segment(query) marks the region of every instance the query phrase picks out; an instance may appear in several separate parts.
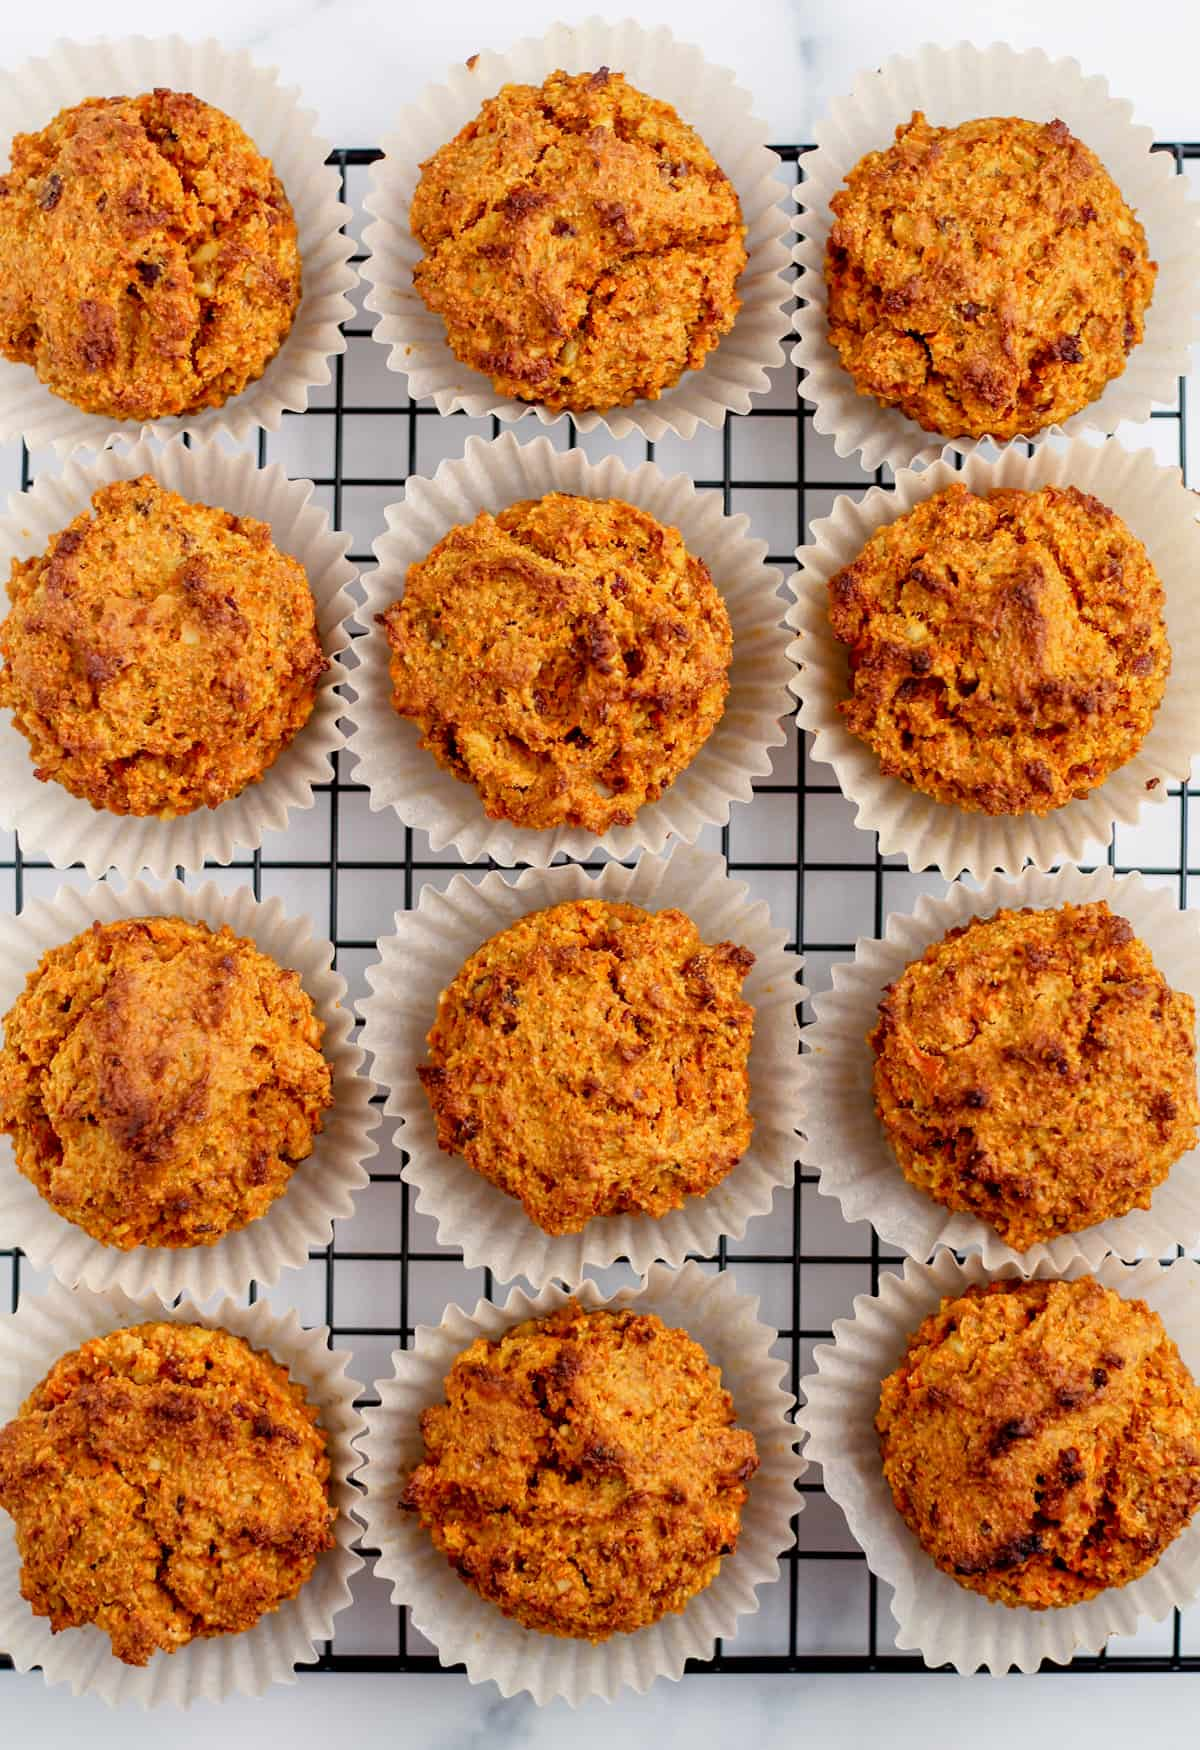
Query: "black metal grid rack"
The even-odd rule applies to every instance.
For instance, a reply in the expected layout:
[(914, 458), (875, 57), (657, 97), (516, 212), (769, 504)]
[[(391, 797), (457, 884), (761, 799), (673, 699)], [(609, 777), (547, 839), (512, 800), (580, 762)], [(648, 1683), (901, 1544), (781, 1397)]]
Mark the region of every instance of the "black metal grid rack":
[[(823, 989), (833, 963), (850, 957), (857, 934), (881, 934), (888, 912), (910, 909), (919, 891), (944, 889), (942, 880), (880, 857), (874, 837), (857, 831), (827, 767), (809, 764), (793, 730), (767, 778), (718, 838), (730, 870), (771, 906), (806, 956), (806, 984)], [(490, 1272), (465, 1272), (457, 1254), (442, 1249), (398, 1174), (403, 1159), (385, 1136), (354, 1219), (269, 1297), (331, 1326), (336, 1346), (354, 1350), (354, 1376), (371, 1381), (389, 1370), (388, 1353), (411, 1340), (415, 1324), (440, 1319), (443, 1303), (493, 1292)], [(354, 529), (351, 559), (369, 566), (370, 520), (382, 528), (382, 505), (399, 496), (408, 474), (430, 472), (445, 455), (460, 454), (468, 432), (499, 424), (439, 417), (432, 406), (412, 404), (361, 316), (347, 325), (348, 352), (335, 361), (332, 387), (277, 434), (259, 434), (257, 455), (313, 479), (337, 526)], [(315, 809), (224, 878), (252, 884), (256, 896), (281, 892), (293, 909), (311, 911), (334, 941), (354, 999), (393, 909), (414, 906), (424, 881), (445, 882), (461, 862), (433, 856), (421, 835), (368, 808), (341, 755)], [(869, 1575), (839, 1513), (810, 1475), (801, 1485), (807, 1499), (780, 1583), (760, 1595), (761, 1610), (704, 1670), (717, 1672), (908, 1671), (923, 1669), (921, 1659), (895, 1651), (884, 1588)], [(750, 512), (755, 532), (769, 540), (772, 563), (790, 571), (807, 524), (843, 492), (860, 493), (885, 475), (866, 476), (816, 435), (788, 365), (751, 414), (693, 440), (584, 447), (653, 460), (723, 494), (726, 510)], [(722, 1243), (711, 1262), (761, 1297), (761, 1317), (777, 1327), (794, 1389), (834, 1319), (899, 1260), (866, 1227), (847, 1228), (830, 1201), (817, 1199), (814, 1174), (800, 1172), (793, 1194), (778, 1194), (773, 1214), (754, 1223), (744, 1243)], [(367, 1567), (316, 1671), (440, 1671), (434, 1652), (392, 1606)], [(1149, 825), (1120, 831), (1104, 853), (1115, 868), (1137, 868), (1176, 884), (1181, 907), (1200, 871), (1190, 853), (1189, 812), (1200, 787), (1178, 789)], [(1074, 1670), (1200, 1670), (1200, 1612), (1074, 1664)], [(52, 893), (64, 876), (0, 843), (0, 905)], [(1181, 381), (1176, 405), (1154, 412), (1156, 451), (1186, 469), (1187, 385)], [(374, 149), (335, 151), (348, 204), (360, 201)], [(0, 1251), (0, 1297), (7, 1282), (10, 1305), (35, 1282), (20, 1253)], [(28, 486), (38, 461), (22, 449), (10, 457), (15, 477), (0, 481), (7, 490)], [(1181, 175), (1200, 167), (1199, 143), (1165, 145)], [(807, 148), (776, 147), (788, 184)], [(529, 419), (515, 429), (522, 440), (541, 430)]]

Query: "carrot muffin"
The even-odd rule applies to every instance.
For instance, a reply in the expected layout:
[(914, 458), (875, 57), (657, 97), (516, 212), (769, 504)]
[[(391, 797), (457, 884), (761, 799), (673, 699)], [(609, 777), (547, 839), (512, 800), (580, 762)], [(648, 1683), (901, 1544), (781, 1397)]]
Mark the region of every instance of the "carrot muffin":
[(604, 68), (572, 77), (557, 71), (540, 86), (506, 85), (452, 141), (424, 163), (410, 212), (410, 229), (425, 253), (412, 278), (427, 308), (444, 318), (449, 345), (458, 359), (490, 378), (496, 392), (556, 409), (604, 409), (658, 396), (688, 369), (698, 369), (733, 322), (741, 303), (734, 288), (747, 259), (739, 196), (696, 133), (668, 106), (627, 85), (623, 75)]
[(583, 898), (529, 914), (485, 942), (440, 995), (436, 1020), (428, 1035), (429, 1061), (417, 1069), (436, 1117), (439, 1145), (522, 1204), (531, 1221), (551, 1235), (579, 1232), (592, 1217), (629, 1213), (660, 1216), (723, 1181), (748, 1147), (752, 1131), (747, 1067), (755, 1012), (739, 993), (755, 957), (729, 941), (707, 946), (688, 917), (676, 909), (649, 913), (634, 905)]
[(44, 954), (6, 1018), (0, 1062), (0, 1130), (12, 1136), (17, 1167), (54, 1209), (103, 1244), (117, 1247), (210, 1245), (263, 1214), (287, 1186), (295, 1165), (309, 1154), (332, 1098), (330, 1071), (319, 1047), (324, 1029), (296, 972), (280, 967), (249, 940), (176, 917), (146, 917), (94, 924), (71, 941)]
[(202, 807), (215, 808), (261, 778), (309, 719), (325, 664), (314, 604), (303, 565), (273, 546), (269, 524), (186, 500), (146, 476), (106, 485), (93, 494), (92, 503), (35, 558), (13, 561), (8, 587), (12, 608), (0, 628), (0, 700), (30, 745), (36, 775), (109, 812), (171, 819)]
[(1151, 1204), (1151, 1195), (1180, 1156), (1196, 1145), (1198, 1118), (1194, 1005), (1191, 996), (1172, 990), (1128, 922), (1102, 902), (1041, 910), (1004, 910), (951, 931), (909, 966), (884, 996), (873, 1033), (875, 1106), (905, 1178), (947, 1208), (981, 1218), (1017, 1251)]
[(687, 551), (679, 532), (626, 503), (552, 493), (453, 529), (407, 574), (405, 595), (380, 618), (390, 645), (394, 708), (417, 723), (423, 744), (443, 767), (478, 789), (487, 816), (531, 828), (582, 827), (597, 834), (632, 823), (640, 807), (657, 799), (694, 758), (720, 719), (728, 691), (733, 638), (727, 610), (705, 564)]
[(110, 1637), (113, 1655), (128, 1665), (145, 1666), (157, 1650), (172, 1654), (196, 1638), (241, 1633), (301, 1591), (322, 1553), (334, 1546), (325, 1435), (303, 1390), (276, 1361), (225, 1330), (154, 1321), (96, 1338), (59, 1360), (0, 1434), (0, 1504), (15, 1520), (23, 1598), (56, 1632), (93, 1623)]
[(1060, 423), (1099, 397), (1140, 341), (1156, 275), (1142, 227), (1099, 159), (1059, 119), (1044, 125), (1014, 117), (977, 119), (951, 128), (932, 127), (918, 111), (889, 148), (864, 155), (831, 202), (834, 218), (826, 250), (829, 338), (860, 393), (897, 408), (926, 430), (952, 436), (1010, 438)]
[(16, 136), (11, 145), (11, 171), (0, 180), (0, 353), (32, 367), (50, 390), (83, 410), (119, 420), (147, 421), (221, 405), (262, 374), (289, 332), (301, 295), (301, 262), (293, 212), (275, 170), (233, 119), (192, 95), (160, 89), (134, 97), (93, 98), (62, 111), (41, 132)]
[(506, 1615), (539, 1632), (597, 1642), (646, 1627), (685, 1605), (716, 1578), (723, 1557), (735, 1550), (749, 1480), (759, 1463), (753, 1434), (734, 1425), (735, 1409), (717, 1368), (685, 1331), (666, 1327), (656, 1316), (629, 1311), (585, 1311), (573, 1301), (547, 1317), (515, 1326), (494, 1343), (481, 1337), (457, 1357), (445, 1382), (446, 1401), (421, 1414), (426, 1457), (409, 1475), (402, 1498), (464, 1581)]
[(1072, 1282), (1016, 1280), (971, 1287), (958, 1299), (948, 1299), (911, 1334), (902, 1363), (882, 1384), (878, 1426), (884, 1471), (898, 1511), (940, 1570), (994, 1602), (1036, 1609), (1073, 1605), (1145, 1574), (1187, 1525), (1200, 1501), (1200, 1392), (1156, 1313), (1085, 1276)]
[(1000, 489), (979, 497), (956, 483), (875, 532), (855, 560), (829, 580), (831, 628), (849, 650), (850, 696), (839, 705), (848, 728), (876, 752), (884, 773), (952, 806), (993, 815), (1045, 814), (1087, 794), (1137, 754), (1164, 694), (1171, 658), (1163, 614), (1165, 592), (1142, 544), (1112, 510), (1075, 488)]

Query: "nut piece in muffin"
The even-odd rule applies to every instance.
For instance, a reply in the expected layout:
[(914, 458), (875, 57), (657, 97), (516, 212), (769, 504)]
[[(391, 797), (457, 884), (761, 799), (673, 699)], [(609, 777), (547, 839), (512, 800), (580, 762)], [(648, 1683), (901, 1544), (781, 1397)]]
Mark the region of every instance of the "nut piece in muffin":
[(977, 119), (951, 128), (932, 127), (919, 112), (897, 129), (895, 145), (863, 156), (831, 201), (834, 217), (826, 249), (828, 333), (859, 393), (896, 407), (924, 429), (950, 436), (1010, 438), (1060, 423), (1098, 398), (1140, 340), (1156, 274), (1142, 227), (1101, 162), (1059, 119), (1044, 125), (1014, 117)]
[(8, 588), (12, 608), (0, 628), (0, 701), (30, 745), (36, 775), (109, 812), (171, 819), (202, 807), (215, 808), (261, 778), (308, 720), (326, 664), (304, 567), (272, 544), (269, 524), (183, 499), (147, 475), (102, 486), (84, 511), (37, 557), (13, 562)]
[(759, 1465), (753, 1434), (734, 1425), (735, 1407), (717, 1368), (693, 1339), (649, 1313), (584, 1309), (572, 1301), (548, 1316), (515, 1326), (494, 1343), (481, 1336), (456, 1358), (445, 1382), (446, 1401), (422, 1412), (425, 1458), (408, 1476), (402, 1498), (464, 1581), (505, 1614), (538, 1632), (596, 1642), (646, 1627), (685, 1605), (716, 1578), (723, 1557), (735, 1550), (748, 1481)]
[(938, 1568), (995, 1603), (1038, 1609), (1072, 1605), (1135, 1580), (1154, 1566), (1200, 1504), (1200, 1393), (1158, 1316), (1142, 1300), (1127, 1300), (1086, 1275), (1074, 1281), (1016, 1280), (971, 1287), (960, 1298), (948, 1299), (910, 1335), (905, 1357), (882, 1385), (877, 1421), (884, 1471), (898, 1511)]
[(485, 942), (440, 995), (436, 1020), (428, 1035), (429, 1061), (417, 1069), (436, 1117), (439, 1145), (522, 1204), (531, 1221), (551, 1235), (579, 1232), (593, 1217), (629, 1213), (658, 1217), (723, 1181), (748, 1147), (752, 1132), (747, 1068), (755, 1011), (739, 994), (755, 957), (732, 942), (705, 945), (692, 921), (676, 909), (649, 913), (634, 905), (583, 898), (529, 914)]
[(658, 396), (688, 369), (698, 369), (733, 322), (741, 303), (734, 288), (747, 259), (739, 196), (702, 141), (671, 107), (628, 86), (623, 75), (605, 69), (573, 76), (557, 71), (540, 86), (508, 85), (483, 105), (477, 117), (424, 164), (409, 214), (412, 233), (425, 252), (412, 277), (425, 306), (443, 318), (450, 347), (458, 359), (490, 378), (496, 392), (558, 409), (604, 409)]
[(285, 1190), (296, 1164), (309, 1155), (332, 1097), (330, 1069), (319, 1048), (324, 1029), (296, 972), (279, 966), (247, 939), (176, 917), (146, 917), (99, 923), (44, 955), (6, 1018), (0, 1062), (0, 1130), (12, 1136), (17, 1167), (54, 1209), (103, 1244), (117, 1247), (210, 1245), (262, 1215)]
[(681, 534), (628, 503), (551, 493), (452, 529), (407, 575), (405, 593), (381, 618), (389, 643), (394, 708), (419, 724), (422, 743), (443, 767), (478, 789), (487, 816), (531, 828), (580, 827), (598, 834), (633, 821), (640, 806), (658, 799), (695, 757), (723, 714), (733, 649), (728, 612), (704, 562), (687, 552)]
[(1191, 996), (1171, 989), (1131, 925), (1102, 902), (1046, 909), (1003, 910), (953, 930), (910, 965), (884, 995), (873, 1033), (875, 1106), (905, 1178), (947, 1208), (981, 1218), (1017, 1251), (1151, 1204), (1151, 1195), (1179, 1157), (1196, 1145), (1198, 1119), (1194, 1005)]
[(93, 98), (62, 111), (40, 132), (15, 136), (9, 172), (0, 181), (0, 353), (32, 368), (51, 391), (83, 410), (119, 420), (148, 421), (220, 406), (262, 374), (290, 331), (301, 292), (301, 263), (293, 211), (272, 166), (233, 119), (192, 95), (160, 89), (134, 97)]
[(834, 635), (848, 647), (851, 693), (839, 706), (849, 729), (877, 753), (882, 771), (947, 804), (993, 815), (1045, 814), (1087, 794), (1137, 754), (1164, 694), (1171, 658), (1163, 614), (1165, 592), (1142, 544), (1112, 510), (1075, 488), (999, 489), (979, 497), (955, 483), (874, 532), (856, 559), (828, 582)]
[(153, 1321), (95, 1338), (59, 1360), (0, 1434), (0, 1504), (15, 1520), (22, 1595), (55, 1632), (92, 1623), (109, 1636), (115, 1658), (143, 1667), (158, 1650), (171, 1654), (197, 1638), (241, 1633), (301, 1591), (322, 1553), (334, 1546), (325, 1435), (304, 1391), (273, 1358), (224, 1330)]

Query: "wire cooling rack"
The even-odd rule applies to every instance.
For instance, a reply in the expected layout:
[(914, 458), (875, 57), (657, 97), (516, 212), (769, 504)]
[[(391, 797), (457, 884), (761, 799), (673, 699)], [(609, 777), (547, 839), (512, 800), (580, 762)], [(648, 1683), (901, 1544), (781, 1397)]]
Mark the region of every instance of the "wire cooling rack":
[[(826, 765), (810, 765), (793, 727), (749, 807), (735, 807), (729, 828), (705, 836), (806, 955), (805, 983), (816, 992), (829, 986), (832, 965), (851, 957), (856, 936), (879, 936), (890, 911), (910, 911), (920, 893), (946, 890), (936, 873), (911, 873), (898, 858), (880, 858), (874, 836), (860, 832)], [(465, 1271), (458, 1254), (443, 1247), (399, 1176), (403, 1158), (385, 1135), (352, 1219), (338, 1224), (332, 1244), (267, 1292), (272, 1303), (332, 1328), (335, 1345), (353, 1351), (353, 1376), (369, 1383), (389, 1373), (392, 1349), (410, 1343), (417, 1323), (438, 1322), (448, 1301), (470, 1305), (497, 1290), (489, 1271)], [(190, 878), (232, 888), (249, 881), (257, 897), (277, 895), (333, 939), (352, 1002), (367, 994), (363, 975), (398, 908), (412, 908), (427, 881), (443, 888), (463, 863), (433, 855), (424, 834), (404, 828), (390, 811), (372, 814), (342, 754), (316, 803), (250, 859)], [(468, 434), (495, 435), (496, 421), (440, 417), (432, 405), (411, 403), (360, 309), (330, 383), (304, 415), (286, 416), (280, 432), (258, 436), (257, 455), (311, 481), (337, 527), (353, 531), (351, 559), (366, 567), (388, 503), (401, 496), (406, 478), (462, 453)], [(778, 370), (752, 413), (685, 442), (578, 437), (569, 420), (548, 428), (557, 445), (580, 444), (593, 459), (616, 450), (630, 464), (649, 458), (722, 494), (727, 511), (748, 513), (774, 564), (790, 572), (807, 524), (844, 492), (858, 496), (887, 475), (868, 476), (814, 431), (791, 365)], [(896, 1651), (886, 1588), (870, 1575), (839, 1511), (810, 1472), (781, 1582), (760, 1594), (760, 1609), (702, 1670), (722, 1672), (907, 1671), (924, 1669), (919, 1658)], [(741, 1290), (757, 1294), (795, 1388), (836, 1319), (901, 1259), (864, 1224), (849, 1225), (804, 1172), (738, 1243), (722, 1243), (709, 1265), (734, 1272)], [(440, 1671), (434, 1650), (395, 1607), (367, 1564), (316, 1671)], [(1122, 828), (1092, 856), (1172, 887), (1181, 906), (1200, 903), (1200, 862), (1189, 841), (1189, 811), (1200, 792), (1200, 773), (1135, 828)], [(1199, 1606), (1076, 1662), (1072, 1670), (1200, 1670)], [(12, 838), (0, 843), (0, 906), (14, 909), (69, 882), (89, 885), (82, 869), (60, 872), (24, 854)], [(1122, 437), (1186, 469), (1189, 417), (1186, 383), (1174, 403)], [(333, 153), (359, 236), (371, 148)], [(0, 488), (22, 489), (54, 459), (0, 447)], [(19, 1253), (0, 1250), (0, 1302), (44, 1286)], [(1200, 188), (1200, 143), (1160, 146)], [(781, 146), (781, 178), (790, 190), (806, 147)], [(597, 1277), (613, 1289), (631, 1276), (619, 1265)], [(527, 419), (514, 429), (525, 442), (546, 429)]]

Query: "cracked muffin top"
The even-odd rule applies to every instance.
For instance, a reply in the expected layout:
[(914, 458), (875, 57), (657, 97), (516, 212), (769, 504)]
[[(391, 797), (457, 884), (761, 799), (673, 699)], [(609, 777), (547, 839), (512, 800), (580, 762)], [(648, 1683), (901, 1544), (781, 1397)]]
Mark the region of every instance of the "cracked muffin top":
[(1058, 119), (1044, 125), (1013, 117), (977, 119), (951, 128), (932, 127), (918, 111), (887, 150), (865, 154), (830, 201), (834, 216), (825, 254), (829, 338), (860, 393), (897, 408), (926, 430), (950, 436), (1013, 438), (1062, 422), (1100, 396), (1140, 340), (1157, 273), (1141, 226), (1097, 156)]
[(115, 1658), (144, 1667), (157, 1651), (173, 1653), (196, 1638), (241, 1633), (302, 1589), (322, 1553), (334, 1546), (325, 1435), (303, 1389), (271, 1357), (224, 1330), (161, 1321), (118, 1330), (61, 1357), (0, 1435), (0, 1505), (13, 1517), (21, 1560), (21, 1591), (36, 1616), (49, 1619), (53, 1632), (93, 1624), (109, 1636)]
[(584, 1310), (572, 1301), (548, 1316), (515, 1326), (494, 1343), (481, 1336), (457, 1357), (445, 1382), (445, 1402), (422, 1412), (425, 1459), (409, 1474), (402, 1498), (464, 1581), (506, 1615), (539, 1632), (598, 1642), (648, 1626), (685, 1605), (716, 1578), (723, 1556), (735, 1550), (748, 1483), (759, 1463), (753, 1434), (735, 1425), (735, 1409), (717, 1368), (687, 1333), (637, 1311)]
[(296, 972), (282, 968), (244, 937), (176, 917), (146, 917), (94, 924), (71, 941), (44, 954), (6, 1018), (0, 1062), (0, 1130), (12, 1137), (17, 1167), (54, 1209), (102, 1243), (117, 1247), (210, 1245), (263, 1214), (286, 1187), (297, 1163), (309, 1155), (332, 1097), (330, 1070), (319, 1048), (324, 1028)]
[(540, 86), (507, 85), (451, 141), (424, 163), (410, 212), (411, 230), (424, 252), (412, 278), (426, 307), (443, 318), (450, 347), (458, 359), (490, 378), (496, 392), (558, 409), (604, 409), (658, 396), (687, 370), (701, 368), (741, 306), (734, 286), (747, 260), (740, 204), (735, 190), (696, 133), (671, 108), (628, 85), (623, 75), (604, 68), (572, 77), (557, 71)]
[(887, 988), (873, 1033), (875, 1106), (905, 1178), (949, 1209), (981, 1218), (1018, 1251), (1144, 1207), (1178, 1158), (1196, 1145), (1198, 1119), (1194, 1002), (1189, 995), (1172, 990), (1128, 921), (1101, 902), (1042, 910), (1002, 910), (949, 932)]
[(51, 391), (85, 411), (120, 420), (148, 421), (220, 406), (261, 375), (290, 331), (301, 292), (301, 263), (293, 211), (271, 164), (232, 118), (189, 94), (160, 89), (134, 97), (93, 98), (61, 112), (39, 133), (17, 135), (11, 146), (11, 171), (0, 180), (0, 353), (32, 367)]
[(849, 729), (877, 753), (882, 771), (947, 804), (993, 815), (1046, 814), (1093, 790), (1139, 752), (1163, 696), (1171, 658), (1164, 618), (1165, 592), (1143, 545), (1114, 511), (1076, 488), (1002, 489), (980, 496), (955, 483), (873, 533), (856, 559), (828, 582), (833, 633), (849, 648), (851, 695), (838, 706)]
[(261, 778), (308, 720), (326, 664), (316, 623), (316, 610), (303, 565), (273, 546), (269, 524), (184, 499), (144, 475), (99, 488), (85, 510), (35, 558), (14, 561), (7, 586), (12, 608), (0, 628), (0, 700), (29, 744), (36, 775), (111, 813), (174, 818), (202, 807), (215, 808)]
[(422, 743), (445, 769), (477, 788), (487, 816), (537, 830), (576, 825), (597, 834), (632, 823), (640, 807), (657, 799), (697, 754), (723, 714), (733, 639), (728, 612), (705, 564), (686, 550), (681, 534), (628, 503), (551, 493), (452, 529), (407, 575), (404, 596), (381, 617), (388, 641), (394, 708), (420, 727)]
[(691, 920), (677, 909), (650, 913), (634, 905), (583, 899), (528, 914), (484, 943), (441, 994), (420, 1076), (436, 1118), (439, 1144), (522, 1204), (531, 1221), (551, 1235), (578, 1232), (593, 1217), (631, 1213), (657, 1217), (712, 1189), (735, 1167), (751, 1139), (748, 1063), (755, 1012), (740, 993), (755, 956), (733, 943), (704, 944)]
[(947, 1299), (910, 1335), (904, 1360), (883, 1383), (877, 1420), (884, 1469), (897, 1509), (937, 1567), (993, 1602), (1036, 1609), (1070, 1606), (1147, 1573), (1189, 1522), (1200, 1500), (1200, 1394), (1159, 1316), (1140, 1300), (1123, 1298), (1086, 1275), (1072, 1282), (1017, 1280), (970, 1287), (959, 1299)]

